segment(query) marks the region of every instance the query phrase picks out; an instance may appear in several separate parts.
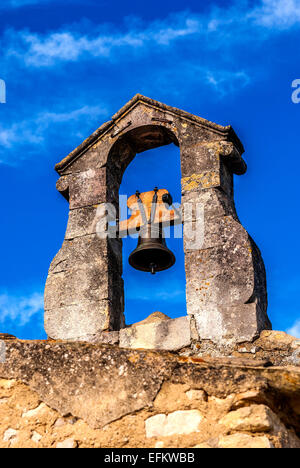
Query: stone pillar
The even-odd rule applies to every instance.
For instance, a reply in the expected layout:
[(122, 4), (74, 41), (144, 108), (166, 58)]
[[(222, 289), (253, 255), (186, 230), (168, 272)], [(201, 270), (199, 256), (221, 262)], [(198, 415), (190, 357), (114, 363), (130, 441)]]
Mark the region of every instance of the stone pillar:
[[(203, 207), (204, 219), (197, 225), (204, 229), (203, 245), (199, 248), (194, 249), (192, 244), (185, 237), (185, 256), (187, 291), (187, 306), (188, 314), (194, 317), (200, 340), (210, 340), (220, 345), (253, 340), (264, 329), (271, 327), (267, 314), (266, 273), (259, 249), (240, 223), (236, 213), (233, 196), (233, 173), (240, 174), (246, 172), (246, 166), (237, 148), (230, 142), (200, 142), (197, 146), (191, 140), (191, 145), (186, 141), (182, 161), (183, 174), (182, 185), (182, 203), (198, 204)], [(193, 210), (193, 216), (185, 221), (185, 231), (196, 229), (197, 211)], [(198, 209), (198, 216), (203, 213)]]
[(102, 239), (97, 234), (97, 223), (99, 219), (99, 208), (103, 203), (115, 201), (115, 195), (112, 189), (107, 196), (107, 174), (105, 168), (84, 170), (81, 172), (61, 177), (57, 184), (57, 188), (65, 197), (69, 199), (70, 207), (68, 224), (63, 245), (51, 264), (45, 290), (45, 330), (50, 338), (55, 339), (96, 342), (100, 339), (102, 332), (108, 330), (117, 330), (124, 326), (124, 298), (122, 274), (122, 241), (118, 239)]

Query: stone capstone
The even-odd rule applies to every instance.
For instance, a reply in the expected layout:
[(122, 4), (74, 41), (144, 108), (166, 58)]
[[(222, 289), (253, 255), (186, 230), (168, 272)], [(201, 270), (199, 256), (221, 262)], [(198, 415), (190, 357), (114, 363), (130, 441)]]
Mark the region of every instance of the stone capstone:
[(188, 317), (179, 317), (181, 318), (167, 320), (153, 321), (150, 323), (142, 323), (120, 330), (120, 347), (124, 348), (143, 349), (153, 349), (175, 351), (188, 346), (191, 344), (191, 336), (190, 321)]

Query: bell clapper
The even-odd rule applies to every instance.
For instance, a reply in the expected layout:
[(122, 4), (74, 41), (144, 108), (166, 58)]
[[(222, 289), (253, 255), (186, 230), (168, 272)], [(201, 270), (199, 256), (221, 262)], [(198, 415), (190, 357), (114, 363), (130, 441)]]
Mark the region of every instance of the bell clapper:
[(151, 274), (154, 275), (156, 274), (157, 265), (155, 263), (151, 263), (149, 266), (151, 271)]

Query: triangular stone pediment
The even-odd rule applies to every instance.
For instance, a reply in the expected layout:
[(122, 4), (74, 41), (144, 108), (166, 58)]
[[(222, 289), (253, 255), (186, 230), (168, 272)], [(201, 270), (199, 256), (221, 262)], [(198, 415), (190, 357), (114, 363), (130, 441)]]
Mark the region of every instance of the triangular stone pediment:
[(76, 148), (71, 153), (55, 166), (55, 169), (60, 173), (75, 160), (76, 160), (82, 156), (90, 146), (95, 144), (109, 132), (114, 136), (118, 135), (120, 122), (126, 117), (128, 122), (128, 117), (134, 110), (138, 106), (145, 106), (154, 109), (162, 114), (161, 121), (167, 121), (167, 116), (175, 116), (194, 124), (205, 128), (220, 135), (224, 135), (224, 139), (234, 141), (241, 154), (244, 152), (243, 146), (233, 129), (230, 125), (226, 126), (222, 126), (190, 113), (182, 110), (162, 103), (137, 93), (133, 98), (124, 105), (118, 112), (113, 115), (111, 119), (103, 124)]

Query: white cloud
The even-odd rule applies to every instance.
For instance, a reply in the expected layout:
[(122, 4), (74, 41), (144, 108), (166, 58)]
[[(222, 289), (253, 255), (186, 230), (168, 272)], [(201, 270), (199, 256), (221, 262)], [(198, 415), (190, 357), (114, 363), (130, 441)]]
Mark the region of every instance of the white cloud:
[(57, 113), (46, 112), (41, 114), (37, 117), (36, 121), (38, 125), (47, 126), (51, 125), (53, 123), (61, 123), (72, 122), (80, 120), (83, 116), (91, 120), (99, 116), (107, 114), (107, 110), (103, 107), (99, 106), (85, 106), (83, 107), (69, 112)]
[[(158, 44), (168, 45), (173, 41), (179, 38), (181, 38), (199, 33), (199, 31), (201, 28), (201, 24), (197, 18), (186, 18), (181, 26), (179, 22), (179, 24), (175, 24), (171, 27), (167, 27), (163, 24), (161, 28), (156, 30), (153, 28), (152, 34), (149, 34), (149, 39), (153, 40)], [(147, 37), (145, 35), (144, 39)]]
[(64, 62), (75, 62), (84, 58), (94, 58), (111, 59), (119, 51), (125, 50), (129, 53), (145, 52), (146, 48), (150, 49), (171, 47), (176, 41), (184, 40), (197, 41), (198, 51), (201, 56), (201, 50), (217, 49), (221, 47), (223, 51), (233, 44), (244, 43), (247, 39), (252, 40), (254, 35), (257, 41), (266, 39), (269, 34), (273, 34), (283, 29), (300, 24), (300, 0), (263, 0), (258, 6), (250, 8), (249, 2), (235, 3), (230, 7), (222, 8), (212, 5), (211, 10), (204, 14), (195, 14), (184, 11), (180, 13), (171, 15), (162, 20), (153, 21), (144, 26), (140, 20), (126, 30), (113, 30), (107, 26), (103, 32), (104, 25), (91, 25), (89, 33), (84, 34), (71, 27), (56, 31), (43, 34), (26, 31), (7, 31), (6, 36), (8, 43), (6, 49), (6, 56), (16, 58), (30, 67), (51, 67)]
[[(36, 5), (52, 3), (57, 3), (57, 1), (53, 0), (1, 0), (0, 6), (0, 10), (16, 9), (32, 5)], [(64, 0), (64, 3), (68, 2), (72, 2), (74, 3), (81, 2), (81, 3), (85, 0)]]
[[(6, 30), (0, 38), (0, 51), (1, 68), (19, 84), (26, 74), (36, 73), (37, 69), (52, 68), (54, 73), (65, 73), (60, 66), (71, 62), (85, 68), (84, 59), (93, 60), (92, 66), (99, 72), (101, 65), (111, 63), (130, 70), (130, 60), (144, 61), (147, 65), (142, 83), (155, 94), (157, 89), (163, 88), (168, 82), (168, 93), (176, 96), (189, 86), (197, 90), (203, 87), (213, 92), (213, 96), (222, 98), (226, 95), (234, 93), (255, 81), (258, 67), (265, 68), (261, 63), (243, 63), (235, 58), (254, 40), (256, 48), (274, 34), (280, 33), (282, 29), (300, 24), (300, 0), (265, 0), (251, 8), (250, 3), (245, 0), (241, 2), (236, 1), (228, 8), (213, 6), (203, 14), (196, 14), (186, 11), (170, 15), (166, 18), (145, 23), (140, 20), (128, 22), (116, 29), (108, 25), (91, 23), (87, 32), (82, 32), (78, 25), (66, 26), (61, 30), (39, 33), (27, 30)], [(89, 123), (96, 126), (98, 117), (107, 117), (109, 113), (106, 108), (87, 106), (83, 106), (83, 100), (76, 99), (75, 110), (65, 111), (65, 103), (61, 100), (59, 106), (60, 112), (55, 113), (49, 112), (37, 113), (32, 117), (18, 115), (19, 121), (7, 115), (5, 122), (0, 124), (0, 160), (14, 164), (15, 154), (29, 155), (29, 153), (18, 151), (22, 145), (31, 147), (30, 154), (40, 145), (47, 143), (51, 131), (61, 125), (69, 125), (68, 130), (71, 135), (84, 138), (86, 129), (90, 130)], [(150, 54), (159, 54), (166, 63), (158, 69), (154, 65), (149, 71), (149, 64), (155, 59)]]
[(0, 295), (0, 324), (4, 324), (7, 320), (14, 321), (19, 326), (23, 326), (27, 324), (31, 319), (35, 315), (43, 310), (44, 306), (43, 298), (43, 294), (39, 293), (34, 293), (27, 297), (21, 297), (13, 295), (3, 294)]
[(129, 31), (125, 33), (119, 32), (115, 32), (108, 34), (81, 35), (80, 33), (69, 30), (51, 33), (43, 35), (26, 31), (9, 31), (8, 37), (11, 43), (8, 47), (6, 54), (8, 57), (13, 56), (25, 61), (27, 66), (38, 67), (50, 67), (54, 65), (58, 62), (73, 62), (85, 57), (100, 58), (109, 58), (114, 51), (126, 48), (132, 50), (145, 48), (148, 44), (151, 48), (155, 44), (158, 46), (168, 46), (177, 39), (193, 35), (199, 32), (199, 21), (192, 18), (185, 18), (187, 14), (183, 14), (183, 18), (176, 18), (173, 25), (168, 26), (168, 21), (164, 22), (155, 22), (145, 29), (135, 30)]
[(217, 70), (205, 70), (205, 77), (208, 83), (214, 87), (217, 88), (221, 96), (230, 92), (237, 88), (241, 88), (245, 86), (250, 82), (250, 78), (245, 71), (239, 71)]
[(78, 126), (74, 125), (75, 122), (80, 122), (80, 128), (84, 130), (84, 126), (83, 122), (86, 124), (92, 121), (96, 118), (107, 114), (107, 110), (105, 108), (98, 106), (84, 106), (84, 107), (67, 112), (59, 113), (53, 113), (49, 112), (39, 113), (35, 118), (14, 123), (10, 127), (5, 127), (0, 124), (0, 145), (4, 149), (8, 149), (21, 144), (39, 145), (46, 141), (48, 137), (48, 130), (56, 125), (65, 124), (72, 124), (69, 134), (84, 136), (80, 133), (78, 133)]
[(300, 339), (300, 319), (297, 319), (293, 325), (292, 326), (292, 327), (287, 330), (287, 333), (295, 337)]
[(284, 29), (289, 28), (296, 25), (300, 23), (300, 0), (263, 0), (261, 5), (253, 11), (250, 15), (255, 19), (257, 23), (268, 28), (280, 28)]

